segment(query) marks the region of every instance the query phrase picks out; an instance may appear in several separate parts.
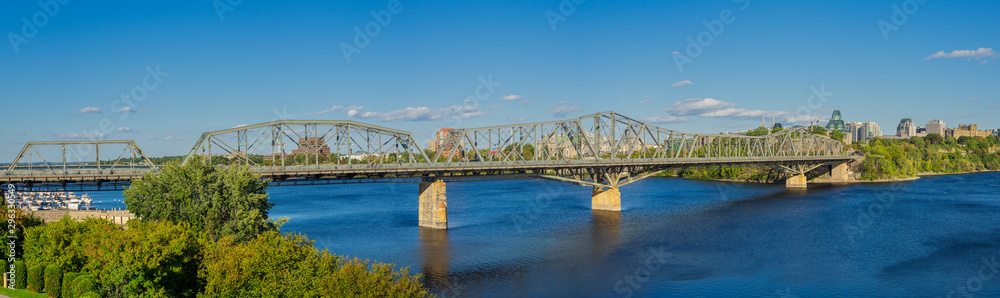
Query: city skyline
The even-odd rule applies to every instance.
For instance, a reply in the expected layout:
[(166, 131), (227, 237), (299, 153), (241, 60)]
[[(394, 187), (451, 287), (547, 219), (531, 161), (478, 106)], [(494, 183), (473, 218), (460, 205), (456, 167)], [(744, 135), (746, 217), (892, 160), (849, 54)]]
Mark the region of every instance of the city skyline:
[[(1000, 3), (925, 3), (903, 12), (903, 1), (774, 4), (740, 0), (705, 3), (675, 3), (531, 2), (482, 2), (453, 5), (414, 2), (306, 3), (215, 5), (209, 3), (132, 3), (98, 4), (70, 2), (14, 3), (0, 14), (9, 46), (0, 52), (5, 100), (11, 107), (2, 120), (13, 129), (1, 133), (0, 161), (9, 162), (26, 142), (50, 140), (135, 139), (151, 156), (184, 155), (203, 132), (282, 119), (350, 120), (411, 131), (425, 146), (439, 128), (463, 128), (564, 119), (611, 110), (666, 128), (693, 133), (713, 133), (751, 129), (762, 116), (790, 126), (828, 120), (833, 109), (843, 110), (845, 122), (876, 122), (888, 128), (908, 117), (920, 124), (939, 119), (950, 125), (977, 124), (983, 129), (1000, 129), (1000, 88), (996, 84), (1000, 21), (991, 16)], [(461, 24), (476, 24), (474, 31)]]

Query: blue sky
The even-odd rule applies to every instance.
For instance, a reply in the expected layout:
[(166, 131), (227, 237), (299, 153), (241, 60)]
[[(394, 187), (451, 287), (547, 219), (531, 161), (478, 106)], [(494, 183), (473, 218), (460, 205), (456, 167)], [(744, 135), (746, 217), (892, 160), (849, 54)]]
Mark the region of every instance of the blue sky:
[[(876, 121), (890, 135), (901, 118), (913, 118), (918, 125), (941, 118), (950, 126), (977, 122), (982, 128), (1000, 128), (1000, 68), (997, 52), (1000, 48), (1000, 2), (994, 1), (700, 1), (435, 1), (328, 1), (94, 1), (50, 1), (45, 7), (34, 1), (8, 1), (0, 12), (0, 27), (6, 38), (0, 52), (0, 86), (5, 104), (0, 161), (11, 161), (26, 141), (82, 139), (135, 139), (150, 156), (185, 155), (202, 132), (281, 119), (348, 119), (411, 131), (424, 143), (441, 127), (474, 127), (570, 118), (601, 111), (614, 111), (679, 131), (714, 133), (756, 127), (762, 115), (786, 123), (828, 118), (833, 109), (841, 109), (846, 121)], [(688, 38), (702, 42), (701, 51), (689, 46)], [(355, 28), (377, 34), (358, 38)], [(344, 47), (358, 51), (345, 56)]]

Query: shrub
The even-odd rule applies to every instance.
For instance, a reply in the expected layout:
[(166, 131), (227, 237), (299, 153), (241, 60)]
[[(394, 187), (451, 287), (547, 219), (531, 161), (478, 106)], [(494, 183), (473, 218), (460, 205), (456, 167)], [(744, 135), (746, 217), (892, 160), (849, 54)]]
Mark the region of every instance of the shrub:
[(75, 297), (72, 290), (73, 281), (80, 273), (72, 272), (68, 272), (63, 276), (62, 283), (62, 287), (60, 293), (62, 294), (61, 297), (67, 298), (71, 298)]
[(28, 270), (28, 286), (31, 291), (38, 293), (42, 293), (44, 289), (43, 267), (35, 265), (37, 266), (31, 266)]
[(27, 286), (27, 268), (23, 260), (15, 261), (15, 289), (25, 289)]
[(99, 290), (96, 283), (92, 279), (92, 277), (88, 274), (81, 274), (75, 278), (72, 292), (74, 297), (83, 297), (84, 294), (90, 292), (95, 292), (95, 293)]
[(46, 294), (50, 297), (54, 297), (59, 298), (61, 290), (61, 281), (63, 272), (56, 264), (51, 264), (46, 266), (44, 270), (44, 286)]
[(96, 292), (86, 292), (88, 293), (84, 293), (80, 296), (78, 297), (83, 298), (101, 298), (101, 296)]

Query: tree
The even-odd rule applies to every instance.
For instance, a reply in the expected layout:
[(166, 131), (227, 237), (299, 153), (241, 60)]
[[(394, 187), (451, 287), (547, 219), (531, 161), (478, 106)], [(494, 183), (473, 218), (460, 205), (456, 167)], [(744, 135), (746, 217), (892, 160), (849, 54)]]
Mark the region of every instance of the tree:
[(770, 130), (763, 126), (758, 127), (747, 132), (747, 136), (762, 136), (767, 135), (770, 131)]
[(925, 136), (925, 141), (931, 144), (941, 144), (943, 140), (943, 138), (940, 134), (936, 133), (930, 133)]
[(52, 264), (46, 266), (44, 272), (45, 282), (45, 291), (48, 296), (58, 298), (60, 297), (62, 272), (58, 265)]
[(771, 130), (771, 133), (777, 133), (783, 131), (783, 127), (776, 127)]
[(36, 293), (42, 293), (45, 285), (43, 273), (44, 267), (35, 265), (28, 268), (28, 277), (27, 275), (28, 286), (30, 290)]
[[(111, 296), (130, 297), (194, 297), (200, 288), (197, 275), (201, 253), (201, 245), (197, 236), (184, 224), (178, 225), (168, 222), (157, 223), (138, 221), (129, 221), (129, 229), (109, 234), (95, 240), (90, 245), (93, 250), (88, 250), (91, 260), (86, 269), (92, 274), (91, 279)], [(243, 278), (250, 278), (245, 275), (239, 275)]]
[(809, 131), (814, 134), (821, 135), (827, 135), (827, 130), (823, 127), (818, 125), (814, 125), (810, 127)]
[(17, 260), (14, 262), (15, 266), (15, 289), (25, 289), (27, 286), (27, 273), (28, 269), (23, 260)]
[(150, 173), (135, 181), (124, 192), (127, 209), (144, 221), (167, 221), (175, 223), (188, 222), (195, 233), (205, 232), (211, 239), (218, 239), (223, 236), (233, 236), (240, 241), (251, 239), (261, 232), (279, 229), (280, 223), (268, 219), (268, 212), (274, 204), (268, 202), (266, 191), (268, 182), (247, 168), (242, 166), (214, 167), (207, 165), (202, 158), (194, 158), (182, 166), (172, 165), (161, 168), (160, 173)]
[(74, 272), (68, 272), (64, 274), (62, 279), (61, 296), (65, 298), (72, 298), (76, 296), (73, 296), (72, 285), (75, 278), (77, 277), (78, 273)]
[(845, 136), (844, 133), (838, 130), (832, 130), (829, 135), (831, 139), (843, 142)]

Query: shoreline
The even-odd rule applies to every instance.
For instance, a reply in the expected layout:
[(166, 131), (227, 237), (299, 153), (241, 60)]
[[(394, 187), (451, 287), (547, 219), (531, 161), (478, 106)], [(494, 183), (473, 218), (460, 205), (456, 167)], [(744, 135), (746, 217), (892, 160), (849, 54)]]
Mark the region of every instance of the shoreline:
[[(993, 172), (1000, 172), (1000, 170), (984, 170), (980, 171), (965, 172), (953, 173), (938, 173), (932, 172), (924, 173), (920, 173), (913, 177), (894, 178), (871, 180), (860, 180), (852, 179), (846, 182), (813, 181), (808, 181), (809, 184), (851, 184), (874, 183), (882, 183), (903, 182), (914, 181), (925, 177), (929, 177), (953, 175), (958, 175)], [(658, 176), (656, 177), (673, 178), (680, 178), (689, 180), (723, 182), (762, 184), (781, 184), (781, 182), (761, 182), (749, 181), (741, 179), (725, 179), (703, 178), (695, 178), (683, 177), (675, 175), (669, 176)]]

